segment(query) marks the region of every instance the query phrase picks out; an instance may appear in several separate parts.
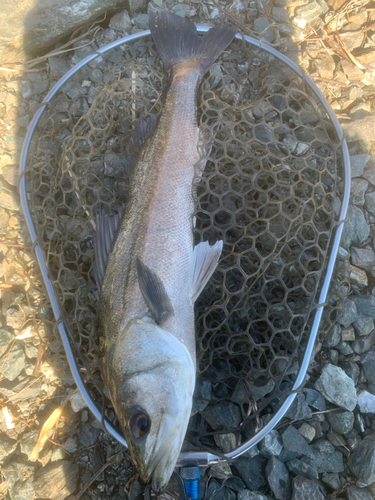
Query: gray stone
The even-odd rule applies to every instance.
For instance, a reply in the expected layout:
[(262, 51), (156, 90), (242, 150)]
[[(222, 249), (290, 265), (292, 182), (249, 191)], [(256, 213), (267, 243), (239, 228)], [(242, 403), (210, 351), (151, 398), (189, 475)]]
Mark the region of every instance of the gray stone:
[(363, 354), (367, 352), (374, 346), (375, 342), (375, 329), (370, 335), (366, 337), (362, 337), (358, 339), (352, 343), (352, 347), (354, 352), (359, 355)]
[(22, 453), (26, 454), (29, 460), (30, 460), (30, 456), (38, 440), (39, 435), (39, 431), (38, 430), (34, 430), (30, 432), (28, 432), (23, 434), (20, 443), (20, 448)]
[(214, 438), (215, 442), (219, 447), (223, 453), (228, 453), (234, 450), (237, 446), (237, 439), (234, 433), (225, 433), (224, 434), (220, 434), (214, 435)]
[(233, 465), (236, 469), (240, 477), (246, 485), (247, 488), (252, 491), (255, 491), (265, 484), (265, 477), (264, 475), (265, 465), (259, 454), (251, 458), (246, 458), (240, 457), (235, 461)]
[(335, 62), (333, 58), (330, 54), (323, 52), (318, 54), (317, 58), (313, 60), (313, 64), (320, 77), (327, 79), (333, 79), (335, 68)]
[(140, 28), (145, 30), (149, 28), (149, 15), (147, 14), (138, 14), (134, 16), (133, 20), (136, 25)]
[(258, 492), (246, 490), (245, 490), (238, 492), (237, 499), (240, 500), (268, 500), (266, 496)]
[(341, 241), (341, 245), (346, 248), (348, 248), (353, 244), (361, 244), (369, 237), (370, 229), (366, 221), (362, 210), (355, 206), (349, 204), (347, 219), (345, 223), (342, 237)]
[(375, 394), (375, 348), (373, 348), (368, 352), (361, 358), (361, 362), (363, 369), (364, 375), (367, 381), (369, 391)]
[(360, 371), (358, 365), (354, 362), (342, 362), (341, 367), (349, 377), (353, 380), (354, 384), (357, 384), (358, 379)]
[(355, 329), (357, 334), (360, 336), (366, 336), (370, 334), (374, 329), (374, 321), (372, 317), (361, 313), (358, 313), (358, 315), (357, 320), (353, 322), (353, 325)]
[(0, 58), (3, 64), (13, 62), (19, 62), (25, 60), (25, 54), (32, 54), (37, 51), (41, 52), (45, 49), (83, 25), (92, 21), (103, 15), (106, 11), (120, 8), (122, 1), (118, 0), (78, 0), (73, 3), (69, 0), (26, 0), (22, 2), (13, 2), (4, 0), (0, 14)]
[[(352, 295), (351, 300), (356, 304), (357, 310), (358, 313), (366, 315), (375, 318), (375, 297), (372, 295)], [(357, 318), (356, 321), (358, 320)]]
[(267, 480), (269, 485), (275, 496), (276, 500), (289, 500), (291, 495), (291, 483), (289, 473), (284, 463), (280, 462), (276, 457), (272, 456), (267, 464), (266, 471)]
[(126, 0), (126, 5), (127, 9), (131, 16), (133, 16), (134, 13), (140, 10), (144, 10), (148, 2), (148, 0)]
[(357, 285), (360, 287), (368, 285), (368, 281), (367, 276), (365, 271), (351, 265), (349, 265), (350, 275), (350, 279), (352, 283), (352, 284)]
[(326, 417), (332, 428), (332, 429), (340, 434), (345, 434), (349, 432), (349, 431), (353, 429), (354, 421), (354, 412), (345, 411), (343, 412), (335, 412), (327, 413)]
[(14, 340), (15, 336), (11, 334), (7, 331), (3, 329), (0, 329), (0, 357), (4, 354), (13, 340)]
[(363, 174), (364, 168), (370, 159), (370, 155), (364, 154), (360, 154), (362, 155), (356, 155), (350, 156), (351, 170), (351, 177), (354, 178), (359, 177)]
[(306, 440), (309, 443), (315, 438), (316, 434), (316, 429), (310, 425), (304, 422), (298, 430), (300, 433)]
[(218, 463), (211, 466), (210, 469), (209, 473), (211, 477), (213, 477), (217, 479), (227, 479), (232, 477), (233, 475), (231, 469), (229, 465), (226, 461), (222, 461)]
[(339, 324), (335, 323), (330, 329), (325, 338), (323, 342), (323, 345), (327, 347), (335, 347), (341, 340), (341, 329)]
[(369, 184), (367, 180), (363, 179), (352, 179), (351, 183), (351, 187), (350, 200), (352, 204), (359, 206), (363, 206), (365, 203), (365, 194), (368, 188)]
[(71, 437), (69, 437), (62, 446), (66, 452), (67, 451), (69, 453), (75, 453), (77, 450), (77, 443), (75, 439)]
[(312, 412), (308, 405), (304, 396), (302, 393), (298, 393), (295, 398), (292, 404), (285, 415), (288, 418), (292, 420), (303, 420), (310, 419), (312, 415)]
[(2, 434), (1, 436), (0, 443), (0, 464), (5, 458), (9, 458), (12, 453), (14, 452), (17, 447), (18, 442), (12, 439), (11, 439), (6, 435)]
[(138, 480), (132, 482), (130, 487), (129, 489), (128, 500), (134, 500), (140, 495), (144, 493), (144, 488)]
[(118, 31), (122, 33), (128, 32), (131, 30), (132, 26), (131, 20), (129, 15), (127, 11), (123, 10), (112, 17), (109, 23), (109, 27), (114, 30)]
[(375, 413), (375, 395), (374, 395), (367, 391), (363, 391), (358, 397), (358, 405), (361, 413)]
[(47, 498), (53, 500), (64, 500), (66, 497), (75, 492), (78, 483), (79, 475), (79, 468), (76, 463), (65, 461), (59, 461), (61, 462), (51, 463), (40, 469), (38, 471), (35, 476), (35, 479), (33, 484), (36, 495), (39, 498)]
[(337, 321), (345, 327), (347, 327), (354, 322), (357, 318), (357, 307), (354, 301), (349, 298), (348, 297), (343, 304), (340, 314), (337, 319)]
[(71, 64), (67, 61), (58, 57), (50, 57), (49, 56), (48, 61), (50, 68), (50, 72), (52, 79), (58, 80), (59, 79), (67, 73), (71, 68)]
[(352, 485), (354, 486), (349, 486), (346, 491), (348, 499), (349, 500), (373, 500), (373, 497), (369, 491), (365, 488), (357, 488), (359, 487)]
[(257, 32), (259, 37), (271, 43), (274, 41), (275, 37), (274, 31), (273, 30), (270, 26), (270, 24), (266, 17), (260, 17), (254, 20), (254, 31), (256, 31)]
[(315, 390), (310, 388), (305, 388), (304, 391), (306, 397), (306, 401), (308, 405), (316, 409), (321, 411), (325, 411), (326, 409), (326, 404), (324, 398), (319, 392)]
[(281, 23), (287, 23), (289, 22), (289, 18), (287, 10), (284, 8), (277, 7), (273, 7), (272, 10), (272, 16), (275, 21)]
[(264, 457), (269, 458), (272, 456), (278, 456), (282, 450), (282, 443), (281, 438), (277, 430), (271, 430), (261, 442), (259, 448), (260, 452)]
[(233, 491), (240, 492), (246, 489), (244, 488), (246, 487), (242, 480), (237, 476), (233, 476), (226, 481), (226, 486), (232, 489)]
[(344, 471), (344, 466), (342, 453), (335, 449), (335, 448), (328, 440), (321, 439), (311, 446), (314, 454), (313, 458), (307, 457), (304, 458), (304, 461), (316, 469), (318, 473), (327, 473), (331, 472), (340, 473)]
[(21, 344), (17, 343), (13, 345), (13, 346), (8, 353), (4, 363), (2, 365), (2, 375), (9, 380), (12, 381), (20, 374), (23, 369), (25, 365), (25, 355), (24, 350)]
[(33, 480), (34, 478), (34, 467), (20, 462), (16, 461), (7, 464), (7, 465), (2, 471), (8, 491), (11, 500), (29, 500), (34, 498)]
[(357, 403), (357, 399), (355, 387), (353, 380), (347, 376), (345, 372), (340, 367), (329, 364), (323, 368), (321, 375), (315, 384), (315, 388), (322, 393), (327, 400), (347, 410), (352, 411), (355, 407)]
[(310, 479), (318, 479), (318, 473), (316, 469), (302, 460), (294, 459), (286, 463), (287, 468), (290, 472), (296, 475), (300, 475), (304, 477), (306, 477)]
[(9, 308), (6, 312), (6, 323), (7, 325), (15, 330), (19, 330), (21, 328), (25, 321), (25, 315), (21, 308)]
[(375, 255), (374, 251), (370, 248), (363, 248), (351, 247), (351, 256), (352, 264), (358, 267), (365, 269), (369, 271), (374, 267), (375, 263)]
[(304, 438), (293, 425), (289, 425), (282, 435), (282, 439), (284, 448), (289, 451), (297, 453), (299, 456), (303, 455), (312, 457), (313, 453), (309, 446)]
[(73, 394), (70, 399), (70, 403), (73, 411), (76, 413), (80, 411), (84, 408), (88, 406), (87, 405), (80, 392), (76, 392), (78, 393)]
[(364, 438), (354, 449), (348, 460), (348, 464), (351, 470), (363, 485), (367, 486), (375, 482), (375, 433)]
[[(341, 125), (345, 136), (348, 141), (354, 141), (358, 140), (367, 141), (373, 141), (375, 136), (375, 116), (369, 115), (349, 122), (343, 123)], [(364, 176), (369, 182), (373, 183), (369, 177), (364, 174)]]
[(92, 425), (87, 422), (86, 421), (81, 428), (79, 435), (79, 439), (81, 443), (84, 447), (89, 447), (95, 444), (101, 432), (99, 429), (95, 429)]
[(309, 23), (314, 20), (318, 17), (323, 13), (323, 8), (319, 4), (319, 3), (313, 0), (307, 4), (297, 8), (296, 9), (297, 16), (293, 20), (293, 24), (303, 29), (305, 28), (307, 23)]
[(242, 419), (240, 410), (238, 406), (228, 401), (225, 401), (214, 406), (209, 407), (204, 410), (203, 415), (205, 419), (214, 430), (217, 430), (222, 428), (229, 429), (234, 429), (238, 427)]
[(356, 337), (355, 334), (354, 327), (352, 326), (348, 326), (350, 327), (344, 328), (342, 329), (341, 334), (341, 339), (343, 342), (354, 341)]
[(248, 381), (247, 386), (248, 386), (248, 390), (249, 392), (255, 400), (262, 398), (273, 390), (275, 386), (275, 381), (272, 378), (260, 381), (259, 380), (253, 381)]
[(365, 207), (371, 214), (375, 215), (375, 192), (372, 192), (365, 195)]
[(324, 496), (321, 492), (319, 488), (319, 483), (314, 480), (307, 479), (301, 476), (298, 476), (293, 479), (293, 493), (292, 500), (324, 500)]
[(340, 489), (342, 485), (342, 481), (340, 479), (339, 475), (336, 473), (324, 473), (322, 477), (322, 481), (330, 487), (335, 490), (336, 490)]

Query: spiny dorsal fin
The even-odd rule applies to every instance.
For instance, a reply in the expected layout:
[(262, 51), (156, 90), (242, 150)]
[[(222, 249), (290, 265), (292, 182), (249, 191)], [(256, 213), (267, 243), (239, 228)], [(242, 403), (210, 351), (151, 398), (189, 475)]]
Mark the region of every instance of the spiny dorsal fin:
[(171, 316), (174, 314), (173, 308), (163, 283), (156, 273), (151, 270), (137, 257), (137, 269), (139, 286), (145, 301), (151, 312), (156, 322), (161, 325)]
[(194, 247), (194, 248), (190, 264), (189, 277), (190, 296), (192, 301), (195, 302), (215, 270), (221, 253), (223, 245), (223, 241), (217, 241), (214, 245), (210, 246), (208, 242), (202, 242)]
[(123, 207), (119, 207), (117, 214), (110, 216), (105, 212), (103, 208), (100, 207), (96, 215), (96, 230), (93, 234), (93, 241), (95, 256), (95, 278), (98, 289), (100, 291), (102, 286), (109, 253), (112, 247), (112, 244), (123, 213)]
[(129, 141), (127, 145), (127, 155), (129, 164), (132, 172), (136, 167), (147, 142), (151, 137), (156, 127), (157, 123), (157, 119), (155, 115), (151, 115), (146, 118), (140, 119), (130, 133), (130, 137)]

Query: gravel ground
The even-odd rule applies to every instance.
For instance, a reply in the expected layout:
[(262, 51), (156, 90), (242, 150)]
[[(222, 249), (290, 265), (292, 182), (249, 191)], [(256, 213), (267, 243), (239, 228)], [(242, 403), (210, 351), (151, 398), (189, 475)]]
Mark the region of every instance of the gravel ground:
[[(338, 328), (320, 344), (304, 391), (298, 395), (289, 415), (263, 442), (232, 463), (219, 463), (206, 470), (201, 481), (201, 497), (211, 500), (288, 500), (338, 498), (351, 500), (375, 498), (375, 241), (375, 157), (372, 150), (375, 128), (373, 104), (375, 89), (375, 50), (374, 8), (372, 2), (312, 1), (292, 2), (285, 0), (269, 3), (238, 0), (219, 3), (245, 27), (270, 43), (302, 67), (317, 84), (339, 117), (349, 144), (352, 166), (351, 201), (340, 253), (350, 257), (351, 290), (338, 319)], [(161, 7), (196, 21), (214, 22), (226, 16), (212, 2), (179, 3), (175, 1), (159, 0), (149, 3), (141, 12), (121, 12), (112, 18), (93, 36), (81, 39), (79, 45), (87, 46), (59, 55), (55, 54), (26, 72), (0, 71), (0, 368), (0, 498), (16, 500), (43, 499), (135, 499), (143, 490), (136, 479), (128, 483), (135, 473), (126, 451), (101, 429), (100, 423), (94, 419), (77, 393), (55, 332), (50, 310), (39, 281), (38, 269), (30, 248), (17, 192), (19, 159), (26, 128), (46, 92), (71, 67), (96, 47), (148, 27), (148, 12)], [(42, 426), (55, 410), (60, 408), (62, 412), (37, 458), (32, 455)], [(87, 85), (89, 98), (95, 97), (95, 80), (101, 76), (93, 72)]]

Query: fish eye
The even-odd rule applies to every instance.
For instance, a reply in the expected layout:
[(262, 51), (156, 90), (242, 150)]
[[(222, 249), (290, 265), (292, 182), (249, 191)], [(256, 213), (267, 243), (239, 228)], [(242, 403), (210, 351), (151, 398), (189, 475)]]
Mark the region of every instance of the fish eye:
[(137, 411), (130, 419), (130, 430), (134, 437), (136, 438), (140, 437), (148, 432), (150, 428), (150, 420), (148, 416), (142, 411)]

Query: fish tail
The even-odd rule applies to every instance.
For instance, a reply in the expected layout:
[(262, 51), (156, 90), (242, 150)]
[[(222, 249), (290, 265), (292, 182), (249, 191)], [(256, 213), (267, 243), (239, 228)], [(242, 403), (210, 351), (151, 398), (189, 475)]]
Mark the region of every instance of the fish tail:
[(220, 24), (210, 29), (204, 37), (200, 41), (195, 25), (182, 17), (164, 12), (150, 13), (150, 28), (156, 47), (165, 67), (167, 71), (171, 70), (173, 66), (187, 60), (191, 60), (192, 64), (190, 65), (192, 70), (198, 70), (201, 78), (233, 39), (237, 31), (236, 27), (225, 24)]

